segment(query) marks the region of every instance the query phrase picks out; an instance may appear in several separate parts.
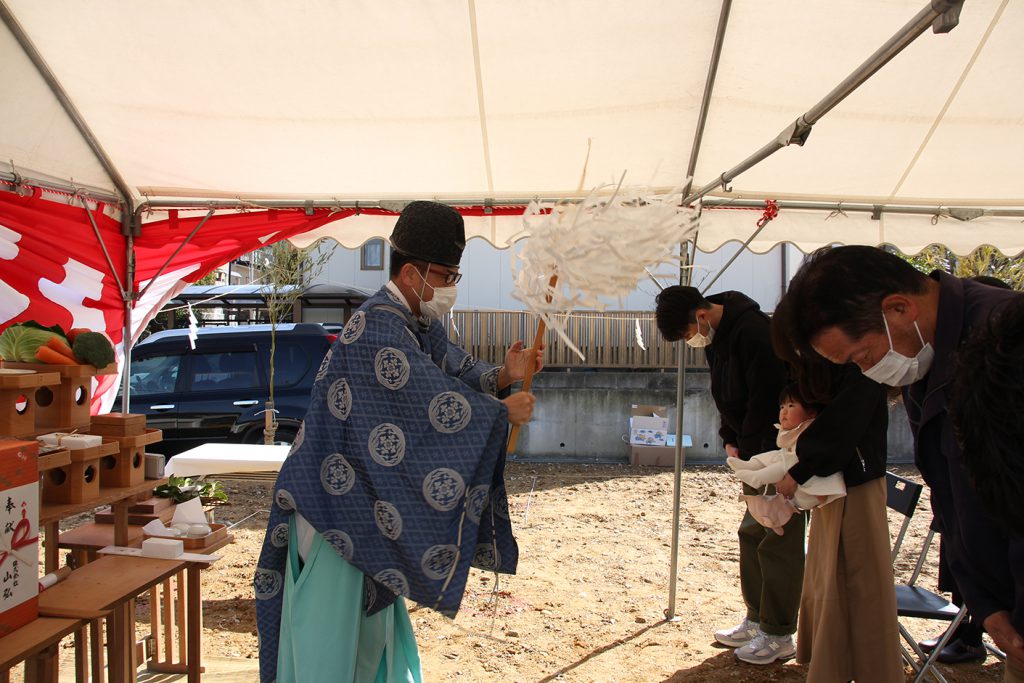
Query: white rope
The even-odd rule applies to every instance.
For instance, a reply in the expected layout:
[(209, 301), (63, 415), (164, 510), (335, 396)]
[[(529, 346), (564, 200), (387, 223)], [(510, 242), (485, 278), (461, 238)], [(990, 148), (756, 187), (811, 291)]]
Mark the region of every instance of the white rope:
[[(582, 360), (586, 359), (565, 333), (566, 312), (579, 308), (605, 310), (608, 300), (620, 300), (636, 289), (651, 267), (668, 264), (678, 267), (680, 258), (674, 251), (675, 247), (689, 238), (696, 229), (698, 210), (678, 206), (682, 196), (678, 191), (665, 195), (650, 195), (641, 188), (624, 188), (620, 186), (603, 185), (596, 188), (580, 203), (531, 203), (524, 214), (524, 233), (528, 235), (513, 256), (514, 296), (540, 317)], [(548, 286), (552, 275), (557, 275), (556, 287)]]

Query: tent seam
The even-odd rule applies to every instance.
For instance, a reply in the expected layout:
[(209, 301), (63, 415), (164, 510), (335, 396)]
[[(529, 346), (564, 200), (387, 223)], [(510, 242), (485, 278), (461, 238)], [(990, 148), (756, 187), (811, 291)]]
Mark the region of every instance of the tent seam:
[(476, 87), (479, 118), (480, 122), (482, 149), (488, 193), (493, 193), (493, 182), (486, 112), (480, 55), (478, 30), (475, 0), (468, 0), (468, 8)]
[(990, 22), (986, 30), (953, 88), (901, 177), (889, 196), (889, 200), (893, 200), (913, 170), (950, 107), (957, 97), (967, 77), (970, 73), (999, 21), (1009, 1), (1003, 0)]

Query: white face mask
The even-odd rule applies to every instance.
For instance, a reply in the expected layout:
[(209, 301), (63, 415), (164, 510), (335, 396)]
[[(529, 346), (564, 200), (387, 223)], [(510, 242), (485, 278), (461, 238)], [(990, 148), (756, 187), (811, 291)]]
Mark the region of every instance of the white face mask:
[(711, 326), (709, 321), (706, 321), (708, 326), (708, 330), (706, 334), (700, 332), (700, 318), (697, 318), (697, 331), (690, 339), (686, 340), (686, 344), (694, 348), (700, 348), (705, 347), (711, 343), (714, 336), (715, 329)]
[(863, 371), (864, 375), (876, 382), (896, 387), (912, 384), (924, 377), (929, 371), (934, 358), (934, 351), (931, 345), (924, 342), (916, 320), (914, 326), (922, 345), (921, 349), (913, 359), (895, 351), (887, 321), (883, 312), (883, 320), (890, 346), (889, 350), (877, 363), (867, 370)]
[[(457, 289), (455, 285), (444, 287), (431, 287), (433, 294), (431, 301), (423, 301), (423, 295), (427, 286), (426, 274), (421, 274), (423, 285), (418, 295), (420, 300), (420, 314), (432, 320), (440, 320), (452, 310), (457, 298)], [(428, 264), (427, 275), (431, 266)]]

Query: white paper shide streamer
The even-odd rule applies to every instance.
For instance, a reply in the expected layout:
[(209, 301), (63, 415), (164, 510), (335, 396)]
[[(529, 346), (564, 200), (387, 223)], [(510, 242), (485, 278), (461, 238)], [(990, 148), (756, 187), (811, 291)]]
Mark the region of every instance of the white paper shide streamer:
[(195, 350), (197, 338), (198, 338), (198, 322), (195, 316), (190, 302), (188, 302), (188, 319), (189, 323), (188, 330), (188, 337), (191, 350)]
[(640, 350), (646, 351), (646, 346), (644, 342), (643, 337), (640, 319), (636, 317), (635, 322), (635, 337), (637, 345), (642, 349)]
[[(530, 239), (523, 240), (513, 259), (513, 272), (516, 288), (513, 295), (543, 320), (584, 361), (584, 356), (568, 337), (565, 330), (566, 313), (577, 308), (604, 310), (608, 301), (623, 298), (636, 289), (640, 280), (647, 276), (646, 268), (680, 263), (674, 248), (691, 236), (697, 225), (697, 210), (678, 206), (682, 196), (678, 193), (654, 196), (636, 188), (602, 186), (594, 189), (581, 203), (531, 203), (524, 214), (524, 228)], [(552, 275), (557, 275), (557, 285), (552, 288), (549, 284)]]

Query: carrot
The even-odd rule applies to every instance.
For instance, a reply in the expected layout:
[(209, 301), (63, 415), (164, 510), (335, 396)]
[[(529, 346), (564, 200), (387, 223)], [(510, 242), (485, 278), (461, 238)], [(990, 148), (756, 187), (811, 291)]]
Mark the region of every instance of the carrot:
[(73, 345), (76, 337), (83, 332), (87, 332), (92, 331), (88, 328), (73, 328), (67, 332), (67, 339), (69, 344)]
[(54, 336), (46, 341), (46, 346), (63, 355), (73, 358), (75, 357), (70, 346), (60, 336)]
[(64, 355), (54, 350), (46, 345), (42, 345), (37, 350), (35, 356), (37, 360), (44, 363), (62, 365), (78, 365), (79, 363), (72, 358)]

